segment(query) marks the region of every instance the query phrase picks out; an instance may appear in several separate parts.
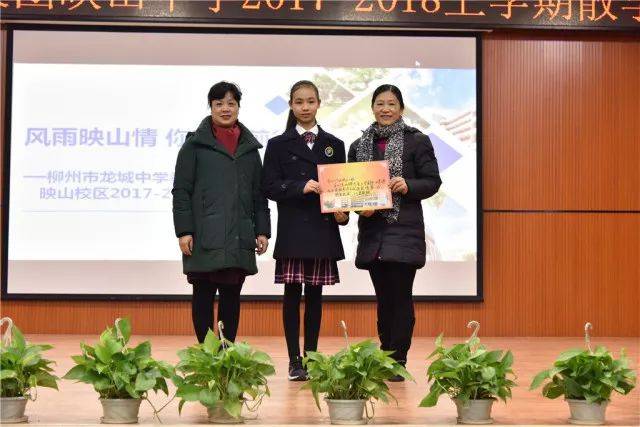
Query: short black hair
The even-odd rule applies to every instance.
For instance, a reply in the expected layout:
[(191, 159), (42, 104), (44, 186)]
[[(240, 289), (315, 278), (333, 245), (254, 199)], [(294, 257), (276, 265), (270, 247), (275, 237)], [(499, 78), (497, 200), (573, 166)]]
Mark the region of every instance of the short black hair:
[(382, 93), (387, 92), (391, 92), (395, 95), (399, 102), (402, 109), (404, 109), (404, 104), (402, 94), (400, 90), (397, 86), (389, 84), (378, 86), (375, 90), (372, 97), (371, 106), (373, 106), (377, 97)]
[(229, 91), (240, 106), (240, 102), (242, 95), (240, 89), (236, 84), (224, 81), (222, 81), (213, 85), (210, 89), (207, 96), (208, 102), (208, 107), (211, 107), (211, 102), (214, 100), (219, 100), (224, 98)]

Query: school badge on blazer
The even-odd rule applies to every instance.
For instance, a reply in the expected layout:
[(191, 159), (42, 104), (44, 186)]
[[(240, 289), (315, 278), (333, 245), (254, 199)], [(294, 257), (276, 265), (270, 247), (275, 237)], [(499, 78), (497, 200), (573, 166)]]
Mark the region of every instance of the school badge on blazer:
[(327, 147), (326, 147), (324, 151), (326, 156), (328, 157), (332, 157), (334, 155), (334, 151), (333, 147), (329, 146)]

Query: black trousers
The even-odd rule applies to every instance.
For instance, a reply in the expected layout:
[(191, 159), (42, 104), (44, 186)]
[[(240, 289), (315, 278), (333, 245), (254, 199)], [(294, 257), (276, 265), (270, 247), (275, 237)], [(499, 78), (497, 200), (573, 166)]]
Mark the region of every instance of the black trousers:
[(412, 293), (413, 284), (416, 272), (416, 267), (408, 264), (391, 262), (376, 262), (371, 265), (369, 272), (375, 290), (377, 302), (377, 329), (381, 345), (381, 349), (394, 352), (391, 357), (399, 361), (406, 361), (411, 342), (415, 321), (415, 316)]
[(240, 307), (240, 295), (243, 284), (218, 284), (203, 280), (199, 280), (193, 283), (192, 308), (192, 320), (197, 338), (200, 343), (204, 342), (208, 329), (214, 330), (213, 317), (213, 307), (216, 293), (219, 292), (217, 320), (222, 321), (224, 326), (223, 333), (228, 340), (233, 342), (235, 340), (239, 323)]
[[(300, 304), (302, 293), (302, 284), (294, 284), (290, 283), (284, 285), (283, 320), (287, 345), (288, 353), (290, 361), (294, 361), (300, 359), (300, 347), (299, 343), (300, 325)], [(304, 352), (317, 350), (318, 339), (319, 335), (322, 313), (322, 286), (314, 285), (304, 285), (305, 302), (304, 325)]]

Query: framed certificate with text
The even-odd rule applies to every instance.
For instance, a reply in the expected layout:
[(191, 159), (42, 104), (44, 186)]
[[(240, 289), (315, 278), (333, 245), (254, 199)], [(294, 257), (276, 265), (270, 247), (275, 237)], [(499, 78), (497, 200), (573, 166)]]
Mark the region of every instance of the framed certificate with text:
[(318, 176), (321, 191), (320, 195), (321, 213), (327, 213), (342, 211), (350, 211), (388, 209), (392, 207), (392, 199), (389, 187), (389, 169), (387, 161), (373, 161), (369, 162), (358, 162), (342, 164), (334, 164), (318, 165)]

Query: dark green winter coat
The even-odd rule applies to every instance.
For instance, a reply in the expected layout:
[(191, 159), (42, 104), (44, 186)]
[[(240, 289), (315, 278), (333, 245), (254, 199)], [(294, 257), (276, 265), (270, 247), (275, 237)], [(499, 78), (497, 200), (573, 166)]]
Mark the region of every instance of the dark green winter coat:
[(196, 131), (188, 134), (185, 142), (178, 154), (173, 187), (173, 216), (176, 237), (189, 234), (193, 236), (192, 256), (183, 255), (183, 273), (215, 271), (228, 268), (241, 268), (248, 274), (256, 274), (255, 243), (256, 236), (263, 235), (270, 237), (270, 219), (267, 201), (260, 191), (260, 184), (262, 164), (258, 149), (262, 147), (247, 128), (239, 124), (241, 130), (237, 150), (233, 157), (215, 138), (212, 131), (212, 120), (209, 115), (200, 124)]

